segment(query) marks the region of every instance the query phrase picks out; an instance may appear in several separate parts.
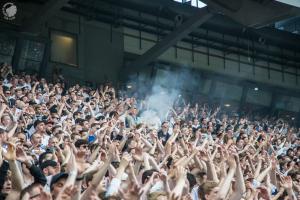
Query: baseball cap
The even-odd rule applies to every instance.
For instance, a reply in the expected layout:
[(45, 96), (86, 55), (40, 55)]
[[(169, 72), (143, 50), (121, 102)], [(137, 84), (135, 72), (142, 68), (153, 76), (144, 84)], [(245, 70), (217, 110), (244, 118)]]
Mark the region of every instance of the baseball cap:
[(41, 163), (40, 167), (43, 171), (43, 169), (50, 166), (55, 167), (57, 166), (57, 162), (56, 162), (52, 160), (48, 160), (44, 161), (43, 163)]
[(68, 178), (68, 173), (62, 172), (60, 173), (59, 173), (53, 176), (51, 180), (50, 187), (51, 189), (53, 185), (53, 184), (57, 183), (60, 179), (67, 178)]

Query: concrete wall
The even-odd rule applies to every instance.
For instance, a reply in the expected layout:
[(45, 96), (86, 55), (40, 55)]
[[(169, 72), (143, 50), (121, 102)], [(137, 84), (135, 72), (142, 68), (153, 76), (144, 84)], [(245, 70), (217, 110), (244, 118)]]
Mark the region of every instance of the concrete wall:
[(108, 79), (114, 82), (118, 81), (119, 72), (123, 62), (123, 40), (122, 29), (111, 29), (110, 25), (104, 24), (97, 22), (87, 21), (81, 17), (64, 12), (60, 12), (47, 23), (48, 27), (43, 30), (43, 36), (48, 36), (52, 29), (75, 34), (77, 36), (78, 52), (78, 67), (55, 63), (49, 60), (48, 67), (46, 71), (48, 77), (50, 77), (52, 70), (55, 65), (62, 69), (64, 76), (73, 83), (76, 82), (83, 82), (90, 81), (88, 82), (98, 83)]
[[(201, 70), (205, 70), (222, 74), (234, 76), (248, 80), (257, 82), (270, 84), (272, 85), (295, 89), (299, 89), (299, 84), (296, 80), (300, 78), (300, 73), (297, 77), (286, 72), (296, 73), (296, 68), (284, 67), (285, 72), (281, 72), (283, 66), (273, 63), (269, 63), (270, 68), (276, 70), (270, 70), (270, 78), (269, 75), (268, 69), (259, 67), (256, 66), (258, 65), (266, 67), (269, 65), (264, 61), (255, 61), (254, 70), (253, 67), (253, 61), (251, 57), (251, 52), (249, 52), (249, 57), (240, 56), (240, 63), (232, 60), (238, 60), (238, 55), (234, 54), (224, 54), (224, 52), (215, 49), (199, 46), (194, 48), (192, 52), (192, 45), (184, 42), (177, 42), (177, 48), (172, 47), (159, 57), (159, 60), (180, 64), (184, 67), (194, 68)], [(124, 51), (140, 55), (145, 52), (155, 44), (157, 40), (157, 36), (142, 32), (141, 33), (142, 40), (140, 45), (139, 35), (138, 31), (126, 28), (124, 28)], [(213, 34), (221, 36), (221, 34), (219, 33), (210, 32), (209, 34)], [(280, 51), (275, 47), (269, 47), (274, 49)], [(292, 52), (284, 52), (288, 54)], [(225, 60), (221, 57), (225, 56)], [(207, 54), (209, 51), (209, 57)], [(298, 57), (300, 54), (298, 51)]]

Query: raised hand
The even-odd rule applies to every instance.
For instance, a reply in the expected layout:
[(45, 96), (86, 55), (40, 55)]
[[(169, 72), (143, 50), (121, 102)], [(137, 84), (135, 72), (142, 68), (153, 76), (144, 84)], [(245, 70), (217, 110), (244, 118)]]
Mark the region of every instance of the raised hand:
[(89, 200), (101, 200), (98, 196), (96, 192), (94, 191), (93, 191), (89, 198)]
[(52, 200), (52, 197), (50, 193), (45, 191), (44, 191), (42, 186), (40, 186), (40, 199), (45, 200)]
[(233, 169), (237, 167), (237, 164), (234, 156), (229, 156), (228, 160), (227, 161), (228, 166), (232, 169)]
[(119, 191), (120, 197), (121, 195), (122, 199), (127, 200), (136, 200), (140, 199), (138, 193), (139, 195), (140, 189), (140, 187), (135, 184), (131, 184), (129, 188), (127, 190), (121, 189)]
[(143, 160), (143, 149), (140, 147), (136, 147), (134, 152), (133, 157), (134, 160), (142, 162)]
[(165, 182), (168, 180), (168, 176), (167, 172), (163, 170), (163, 171), (160, 172), (159, 176), (162, 181)]
[(13, 161), (16, 160), (16, 148), (15, 144), (11, 143), (7, 143), (7, 151), (2, 153), (4, 154), (3, 155), (5, 159), (9, 161)]
[(187, 173), (187, 170), (182, 167), (178, 167), (176, 170), (176, 175), (177, 181), (176, 185), (172, 191), (170, 195), (170, 198), (173, 199), (181, 199), (183, 189), (185, 185), (185, 181)]
[(118, 151), (117, 147), (115, 143), (111, 143), (109, 146), (108, 155), (112, 156), (111, 155), (113, 156), (114, 155), (119, 152)]
[(282, 177), (280, 182), (283, 188), (287, 189), (285, 190), (292, 189), (293, 185), (293, 182), (291, 177), (289, 176), (285, 177)]
[(74, 185), (75, 186), (72, 185), (68, 186), (62, 191), (61, 196), (60, 194), (56, 200), (72, 200), (77, 193), (78, 192), (78, 188)]
[(15, 158), (19, 161), (24, 163), (29, 161), (30, 160), (29, 158), (22, 148), (18, 147), (16, 149), (16, 157), (18, 158)]
[(127, 167), (129, 163), (132, 159), (130, 155), (128, 154), (124, 154), (120, 163), (120, 166)]
[(176, 170), (177, 178), (178, 179), (185, 179), (185, 178), (187, 174), (187, 170), (185, 168), (181, 167), (177, 167), (177, 172)]
[(264, 199), (267, 200), (271, 200), (268, 190), (266, 187), (261, 187), (263, 186), (257, 188), (259, 191), (260, 196)]

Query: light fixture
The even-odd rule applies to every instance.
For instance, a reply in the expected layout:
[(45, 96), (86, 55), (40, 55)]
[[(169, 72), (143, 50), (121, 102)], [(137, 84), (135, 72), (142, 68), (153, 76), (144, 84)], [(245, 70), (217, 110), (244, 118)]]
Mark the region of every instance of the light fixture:
[(130, 89), (132, 88), (132, 85), (127, 85), (127, 88)]
[(254, 90), (257, 91), (259, 90), (258, 87), (255, 87)]
[(228, 104), (224, 104), (225, 107), (230, 107), (232, 105)]
[(290, 119), (295, 120), (295, 118), (293, 117)]

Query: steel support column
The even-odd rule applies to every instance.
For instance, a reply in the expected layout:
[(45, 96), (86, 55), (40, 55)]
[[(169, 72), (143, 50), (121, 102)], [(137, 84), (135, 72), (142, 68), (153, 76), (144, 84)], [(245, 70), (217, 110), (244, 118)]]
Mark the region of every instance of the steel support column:
[(207, 8), (202, 8), (201, 10), (182, 24), (172, 32), (156, 44), (141, 56), (135, 61), (130, 64), (132, 66), (137, 66), (141, 67), (146, 65), (150, 63), (150, 62), (154, 60), (162, 54), (168, 49), (172, 46), (173, 46), (179, 41), (185, 37), (195, 29), (208, 20), (213, 16), (213, 14), (209, 12)]
[[(47, 71), (49, 58), (50, 56), (50, 42), (47, 42), (45, 45), (44, 53), (43, 58), (43, 59), (40, 65), (39, 72), (40, 77), (44, 77), (48, 74), (46, 73)], [(53, 77), (46, 77), (51, 79)]]
[(16, 71), (20, 70), (19, 69), (19, 65), (21, 57), (22, 50), (24, 42), (25, 41), (21, 38), (17, 38), (14, 54), (12, 58), (12, 68)]
[(243, 113), (241, 113), (244, 108), (244, 107), (246, 103), (247, 94), (249, 89), (249, 86), (245, 85), (243, 87), (242, 94), (239, 106), (239, 113), (241, 114)]

